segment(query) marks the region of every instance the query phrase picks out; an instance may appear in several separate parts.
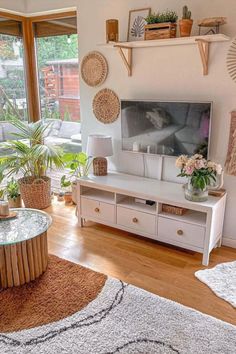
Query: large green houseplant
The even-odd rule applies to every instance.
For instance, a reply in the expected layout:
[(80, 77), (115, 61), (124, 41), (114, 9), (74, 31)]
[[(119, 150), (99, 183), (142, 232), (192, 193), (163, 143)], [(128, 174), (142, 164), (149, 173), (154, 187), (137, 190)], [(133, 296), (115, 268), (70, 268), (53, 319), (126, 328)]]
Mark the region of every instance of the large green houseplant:
[[(77, 178), (84, 177), (88, 176), (90, 167), (92, 162), (92, 160), (86, 153), (82, 152), (76, 154), (72, 153), (67, 153), (63, 155), (63, 161), (65, 168), (67, 168), (70, 172), (69, 171), (70, 177), (66, 180), (69, 181), (71, 186), (72, 192), (72, 199), (75, 205), (76, 203), (77, 205), (77, 200), (76, 195), (77, 197), (76, 182)], [(66, 176), (62, 176), (62, 180), (65, 180)]]
[(49, 124), (43, 124), (41, 121), (29, 124), (15, 119), (11, 120), (11, 124), (18, 129), (18, 133), (14, 134), (17, 140), (12, 140), (5, 143), (3, 145), (7, 152), (5, 156), (0, 158), (0, 177), (24, 176), (18, 180), (20, 188), (20, 192), (26, 208), (27, 207), (41, 209), (48, 207), (51, 203), (51, 182), (50, 178), (46, 176), (46, 171), (55, 167), (58, 168), (63, 168), (62, 154), (60, 151), (48, 146), (44, 145), (44, 138), (46, 130), (49, 129)]

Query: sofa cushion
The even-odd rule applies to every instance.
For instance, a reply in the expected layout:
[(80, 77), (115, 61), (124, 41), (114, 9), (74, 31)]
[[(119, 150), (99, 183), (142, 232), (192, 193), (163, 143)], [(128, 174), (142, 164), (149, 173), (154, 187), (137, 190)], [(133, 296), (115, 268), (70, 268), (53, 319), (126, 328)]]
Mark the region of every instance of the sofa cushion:
[(80, 134), (81, 130), (81, 124), (76, 122), (68, 122), (62, 121), (62, 122), (58, 136), (59, 138), (63, 138), (70, 139), (72, 135), (79, 134)]
[(2, 123), (0, 123), (0, 142), (3, 142), (4, 141), (3, 128)]
[(4, 122), (3, 124), (2, 122), (3, 134), (3, 140), (7, 141), (8, 140), (18, 140), (21, 139), (17, 137), (13, 134), (20, 133), (18, 129), (10, 123), (8, 122)]
[(45, 131), (45, 137), (52, 136), (58, 136), (59, 134), (60, 129), (62, 124), (62, 121), (59, 119), (48, 119), (44, 121), (46, 123), (44, 124), (49, 124), (49, 126)]
[(81, 135), (82, 134), (76, 134), (71, 136), (71, 141), (77, 143), (81, 143), (82, 138)]

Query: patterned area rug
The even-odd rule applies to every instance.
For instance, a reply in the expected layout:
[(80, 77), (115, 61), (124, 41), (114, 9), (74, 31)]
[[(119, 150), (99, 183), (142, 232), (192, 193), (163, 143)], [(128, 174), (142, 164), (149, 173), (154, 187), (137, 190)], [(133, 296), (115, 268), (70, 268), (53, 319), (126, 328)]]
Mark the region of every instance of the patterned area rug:
[[(236, 327), (233, 326), (201, 313), (122, 282), (109, 278), (95, 299), (90, 302), (87, 306), (70, 316), (53, 323), (49, 323), (40, 327), (8, 333), (0, 333), (0, 353), (14, 353), (21, 354), (35, 353), (40, 354), (53, 353), (113, 354), (117, 353), (126, 354), (152, 354), (163, 353), (170, 354), (174, 353), (193, 354), (213, 353), (228, 354), (235, 353), (236, 343)], [(65, 307), (72, 300), (64, 296)], [(80, 277), (79, 265), (75, 265), (78, 271), (78, 277)], [(81, 295), (78, 283), (78, 298)], [(70, 290), (70, 280), (67, 284)], [(92, 283), (86, 285), (89, 289)]]
[[(229, 262), (227, 263), (220, 264), (215, 267), (211, 269), (207, 269), (196, 272), (195, 275), (198, 279), (210, 287), (213, 292), (219, 297), (230, 303), (232, 306), (236, 308), (236, 262)], [(236, 353), (236, 348), (235, 351)]]

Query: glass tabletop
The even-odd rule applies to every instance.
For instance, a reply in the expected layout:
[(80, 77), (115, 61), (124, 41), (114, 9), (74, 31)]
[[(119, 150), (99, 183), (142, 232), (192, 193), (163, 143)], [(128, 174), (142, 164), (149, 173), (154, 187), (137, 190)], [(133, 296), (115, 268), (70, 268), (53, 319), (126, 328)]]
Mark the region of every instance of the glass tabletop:
[(18, 243), (24, 241), (31, 239), (45, 232), (51, 226), (52, 220), (50, 216), (45, 212), (33, 209), (10, 209), (17, 212), (17, 217), (7, 220), (0, 220), (0, 246)]

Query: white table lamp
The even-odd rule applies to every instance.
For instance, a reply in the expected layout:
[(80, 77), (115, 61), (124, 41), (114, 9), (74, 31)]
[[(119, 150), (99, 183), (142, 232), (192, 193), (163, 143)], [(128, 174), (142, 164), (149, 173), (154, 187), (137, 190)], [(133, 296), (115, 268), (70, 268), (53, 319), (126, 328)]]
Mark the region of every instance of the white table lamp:
[(107, 175), (107, 161), (106, 157), (111, 156), (113, 155), (113, 151), (112, 140), (111, 136), (103, 135), (97, 135), (93, 134), (95, 135), (89, 135), (88, 137), (87, 150), (87, 155), (93, 157), (94, 157), (93, 162), (93, 172), (95, 176), (103, 176)]

